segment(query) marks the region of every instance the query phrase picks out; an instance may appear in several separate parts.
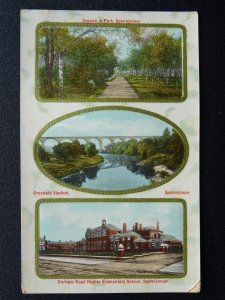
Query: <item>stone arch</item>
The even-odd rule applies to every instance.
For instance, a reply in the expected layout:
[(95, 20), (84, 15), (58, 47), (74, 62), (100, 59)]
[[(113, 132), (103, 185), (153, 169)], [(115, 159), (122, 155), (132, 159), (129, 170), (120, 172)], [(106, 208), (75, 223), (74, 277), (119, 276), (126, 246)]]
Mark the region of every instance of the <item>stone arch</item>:
[(43, 148), (47, 151), (51, 153), (53, 152), (53, 148), (54, 146), (59, 144), (60, 143), (57, 138), (51, 137), (53, 138), (43, 138), (39, 140), (39, 144), (41, 144)]
[(71, 143), (74, 141), (72, 139), (65, 137), (67, 138), (62, 138), (60, 142), (61, 143), (67, 142)]
[(86, 139), (82, 137), (80, 138), (78, 137), (77, 139), (80, 144), (83, 145), (87, 144), (88, 143), (87, 139)]
[(123, 140), (123, 139), (119, 137), (114, 137), (116, 138), (112, 138), (113, 142), (113, 143), (122, 142)]
[[(112, 144), (112, 140), (108, 137), (103, 137), (102, 140), (102, 149), (104, 150), (106, 146)], [(105, 142), (108, 141), (108, 143)]]
[[(86, 138), (87, 141), (95, 144), (97, 149), (98, 149), (100, 153), (102, 150), (102, 139), (97, 137), (92, 137), (90, 138)], [(96, 142), (97, 140), (97, 144)]]
[(125, 136), (124, 141), (128, 141), (134, 138), (131, 137), (126, 137)]

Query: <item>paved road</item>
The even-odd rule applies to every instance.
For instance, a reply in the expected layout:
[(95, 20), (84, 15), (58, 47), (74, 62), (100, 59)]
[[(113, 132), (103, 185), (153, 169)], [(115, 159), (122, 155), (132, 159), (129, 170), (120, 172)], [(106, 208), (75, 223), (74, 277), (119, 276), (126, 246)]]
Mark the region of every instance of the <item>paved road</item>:
[(183, 261), (179, 261), (181, 262), (178, 262), (174, 264), (168, 266), (160, 269), (160, 273), (182, 273), (183, 271)]
[(110, 82), (108, 82), (108, 86), (99, 98), (139, 98), (137, 94), (124, 77), (118, 76)]

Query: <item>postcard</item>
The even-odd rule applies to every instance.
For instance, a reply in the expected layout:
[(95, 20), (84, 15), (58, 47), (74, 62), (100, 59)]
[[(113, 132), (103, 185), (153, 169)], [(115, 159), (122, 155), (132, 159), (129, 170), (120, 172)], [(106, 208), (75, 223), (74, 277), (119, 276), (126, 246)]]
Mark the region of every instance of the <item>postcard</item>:
[(21, 10), (21, 217), (22, 293), (115, 293), (200, 292), (200, 239), (199, 216), (199, 76), (198, 53), (198, 17), (196, 12), (157, 12)]

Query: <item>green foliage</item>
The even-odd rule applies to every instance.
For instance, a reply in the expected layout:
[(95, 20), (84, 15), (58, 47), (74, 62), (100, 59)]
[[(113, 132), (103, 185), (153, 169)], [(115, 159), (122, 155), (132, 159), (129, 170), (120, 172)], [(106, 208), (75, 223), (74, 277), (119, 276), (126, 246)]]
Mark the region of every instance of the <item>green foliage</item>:
[(172, 130), (172, 134), (167, 127), (163, 132), (162, 136), (157, 137), (153, 138), (147, 138), (139, 142), (132, 140), (125, 142), (119, 142), (111, 145), (106, 148), (106, 152), (113, 154), (118, 154), (133, 155), (137, 156), (139, 161), (141, 161), (144, 165), (149, 166), (166, 165), (169, 169), (173, 170), (177, 169), (180, 165), (183, 159), (184, 153), (184, 146), (181, 138), (179, 134), (174, 130)]
[[(99, 87), (103, 87), (107, 79), (111, 77), (117, 64), (117, 60), (115, 54), (115, 44), (107, 42), (105, 37), (99, 34), (101, 30), (95, 27), (89, 28), (59, 27), (49, 26), (45, 25), (39, 29), (39, 41), (38, 45), (39, 51), (38, 65), (39, 71), (39, 91), (42, 97), (52, 98), (55, 97), (61, 97), (62, 92), (64, 97), (78, 94), (82, 94), (90, 95), (95, 93)], [(93, 33), (92, 37), (89, 36)], [(70, 87), (72, 84), (72, 90)], [(59, 63), (60, 59), (61, 65)]]
[(100, 156), (91, 156), (93, 157), (85, 156), (81, 156), (77, 159), (72, 161), (52, 160), (48, 162), (42, 162), (43, 167), (44, 167), (49, 174), (56, 178), (62, 178), (68, 175), (79, 172), (80, 171), (87, 167), (94, 166), (102, 162), (103, 158)]
[(146, 81), (146, 76), (142, 75), (135, 75), (137, 76), (130, 75), (126, 75), (125, 77), (141, 99), (164, 99), (171, 100), (180, 99), (182, 96), (182, 80), (180, 76), (179, 76), (168, 77), (166, 82), (163, 76), (151, 75), (147, 76), (147, 80)]
[(94, 143), (87, 143), (85, 146), (85, 151), (88, 156), (93, 156), (97, 154), (98, 152)]
[(117, 63), (116, 58), (114, 54), (115, 44), (107, 45), (105, 38), (98, 36), (94, 38), (89, 37), (80, 39), (79, 42), (70, 54), (67, 62), (65, 66), (66, 70), (65, 77), (65, 84), (72, 84), (79, 89), (79, 92), (89, 94), (94, 93), (97, 87), (102, 86), (107, 79), (113, 75), (114, 69)]
[(69, 143), (65, 142), (67, 143), (63, 143), (57, 144), (57, 145), (53, 147), (53, 153), (54, 157), (58, 159), (58, 160), (65, 161), (71, 161), (73, 157), (71, 149), (71, 143)]
[(173, 36), (166, 31), (157, 32), (147, 37), (146, 38), (142, 31), (135, 30), (131, 33), (132, 39), (139, 45), (132, 49), (129, 57), (125, 60), (119, 62), (119, 68), (126, 76), (129, 82), (138, 94), (140, 98), (147, 99), (159, 98), (168, 99), (182, 98), (182, 40)]
[(138, 150), (137, 148), (138, 155), (141, 160), (148, 159), (146, 158), (150, 157), (156, 153), (156, 148), (153, 143), (148, 143), (148, 141), (144, 140), (144, 141), (139, 143), (138, 146)]
[(56, 159), (63, 161), (71, 161), (76, 159), (85, 154), (85, 152), (84, 147), (77, 141), (75, 141), (71, 143), (67, 142), (61, 143), (53, 147), (53, 154)]
[(42, 162), (47, 161), (49, 161), (51, 157), (51, 154), (46, 151), (42, 145), (38, 144), (38, 150), (37, 148), (39, 160)]
[(167, 154), (158, 153), (150, 157), (145, 160), (144, 161), (145, 165), (150, 165), (154, 166), (163, 165), (167, 166), (170, 169), (174, 169), (174, 165), (176, 164), (176, 159), (175, 155), (171, 155)]
[[(152, 35), (146, 39), (139, 39), (139, 47), (132, 49), (130, 56), (124, 61), (120, 63), (120, 67), (125, 70), (129, 69), (133, 69), (152, 68), (150, 69), (165, 68), (163, 69), (169, 68), (173, 69), (177, 68), (181, 68), (182, 60), (182, 46), (180, 38), (176, 38), (171, 35), (165, 31), (161, 31), (163, 32), (156, 33)], [(138, 35), (137, 31), (135, 34)]]
[(136, 156), (138, 152), (137, 149), (137, 141), (135, 140), (131, 140), (130, 142), (129, 140), (128, 146), (124, 152), (125, 155)]

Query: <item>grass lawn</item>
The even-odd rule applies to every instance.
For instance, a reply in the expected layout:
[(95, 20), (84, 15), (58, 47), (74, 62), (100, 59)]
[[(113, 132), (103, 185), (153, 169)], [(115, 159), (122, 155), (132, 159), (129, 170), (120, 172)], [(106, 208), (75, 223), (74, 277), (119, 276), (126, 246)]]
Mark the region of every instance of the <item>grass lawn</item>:
[(79, 101), (86, 100), (96, 100), (103, 92), (107, 86), (106, 82), (101, 88), (93, 88), (93, 90), (91, 91), (86, 90), (85, 92), (81, 90), (75, 86), (71, 84), (69, 85), (65, 85), (64, 88), (64, 94), (62, 99), (56, 94), (52, 97), (51, 98), (47, 97), (46, 97), (40, 93), (40, 97), (42, 101), (60, 100), (81, 100)]
[(181, 99), (182, 95), (182, 86), (179, 78), (178, 80), (177, 78), (178, 86), (175, 79), (170, 77), (170, 81), (167, 85), (163, 79), (164, 78), (153, 78), (150, 76), (147, 81), (145, 77), (146, 76), (125, 76), (129, 83), (134, 89), (137, 93), (140, 99), (144, 99), (146, 100), (150, 99), (173, 100), (177, 100)]
[(57, 160), (53, 160), (48, 162), (43, 162), (41, 163), (45, 170), (51, 175), (59, 179), (71, 174), (75, 173), (80, 171), (86, 167), (93, 166), (103, 161), (102, 157), (98, 155), (90, 157), (88, 156), (83, 156), (76, 160), (75, 161), (65, 162)]

